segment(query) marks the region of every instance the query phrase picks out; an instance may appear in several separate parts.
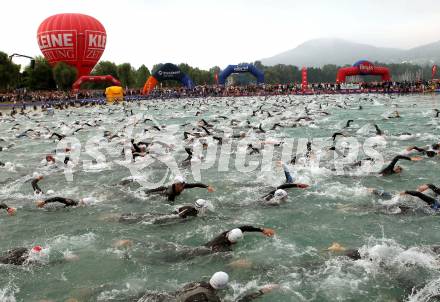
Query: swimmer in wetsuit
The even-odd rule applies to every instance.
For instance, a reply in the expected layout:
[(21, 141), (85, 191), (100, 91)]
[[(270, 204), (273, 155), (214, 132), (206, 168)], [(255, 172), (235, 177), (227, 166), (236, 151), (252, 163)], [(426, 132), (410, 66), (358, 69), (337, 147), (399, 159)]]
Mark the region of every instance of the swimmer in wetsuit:
[(378, 173), (382, 175), (382, 176), (386, 176), (399, 173), (402, 171), (402, 167), (400, 166), (396, 166), (398, 160), (403, 159), (411, 161), (417, 161), (422, 159), (419, 157), (410, 157), (399, 155), (395, 157), (394, 158), (391, 163), (380, 172)]
[(185, 189), (198, 188), (204, 188), (208, 190), (208, 192), (212, 192), (215, 190), (210, 186), (205, 184), (199, 183), (186, 183), (185, 179), (184, 178), (180, 176), (176, 176), (173, 184), (167, 187), (163, 186), (158, 188), (144, 191), (147, 194), (162, 194), (166, 196), (167, 196), (168, 201), (175, 201), (176, 197), (180, 195)]
[(427, 184), (419, 186), (418, 190), (419, 192), (423, 192), (429, 189), (435, 193), (436, 195), (440, 195), (440, 188), (432, 184)]
[[(221, 272), (217, 272), (210, 278), (209, 282), (204, 281), (198, 282), (193, 282), (186, 285), (181, 289), (173, 293), (146, 293), (136, 302), (169, 302), (173, 301), (178, 302), (222, 302), (218, 295), (218, 291), (226, 288), (229, 281), (229, 277), (227, 273)], [(249, 302), (269, 292), (278, 287), (278, 285), (266, 285), (257, 292), (248, 294), (234, 301), (239, 302)]]
[(406, 191), (402, 193), (408, 195), (410, 195), (416, 197), (417, 197), (426, 203), (429, 207), (435, 211), (439, 211), (440, 209), (440, 203), (438, 199), (431, 197), (422, 193), (418, 191)]
[(203, 245), (208, 248), (213, 252), (226, 252), (232, 250), (232, 245), (236, 244), (239, 240), (243, 238), (243, 233), (248, 232), (259, 232), (263, 234), (268, 237), (272, 237), (275, 233), (274, 230), (267, 228), (259, 228), (251, 226), (241, 226), (241, 227), (226, 231), (222, 233), (209, 242)]
[(0, 256), (0, 263), (3, 264), (22, 265), (28, 263), (29, 263), (29, 257), (34, 253), (38, 253), (43, 249), (39, 246), (36, 246), (31, 249), (22, 247), (18, 248), (15, 248), (4, 253)]
[(189, 205), (180, 207), (174, 212), (172, 214), (164, 215), (152, 213), (135, 214), (131, 213), (121, 215), (118, 221), (122, 223), (126, 223), (151, 222), (154, 224), (159, 224), (174, 221), (182, 221), (187, 219), (191, 217), (199, 217), (204, 215), (208, 209), (212, 209), (209, 202), (202, 199), (198, 199), (193, 206)]
[(31, 184), (34, 191), (34, 193), (38, 194), (43, 193), (43, 192), (39, 186), (38, 187), (38, 182), (44, 178), (44, 177), (40, 175), (38, 176), (32, 180)]
[(9, 215), (11, 216), (15, 215), (16, 211), (16, 209), (12, 207), (10, 207), (4, 203), (0, 203), (0, 210), (5, 209), (8, 214)]
[(271, 191), (262, 197), (263, 202), (268, 202), (273, 199), (279, 197), (280, 200), (284, 199), (284, 201), (287, 197), (287, 192), (284, 191), (284, 189), (292, 188), (296, 188), (305, 189), (309, 187), (307, 184), (297, 184), (293, 183), (295, 179), (291, 174), (286, 164), (281, 162), (278, 162), (278, 164), (282, 164), (284, 172), (286, 179), (286, 183), (277, 187), (277, 188)]
[(54, 197), (44, 200), (37, 201), (37, 207), (42, 208), (43, 208), (48, 204), (55, 203), (59, 203), (64, 205), (64, 207), (65, 207), (86, 206), (93, 202), (93, 199), (88, 197), (86, 198), (80, 199), (80, 201), (76, 201), (68, 198), (58, 197)]

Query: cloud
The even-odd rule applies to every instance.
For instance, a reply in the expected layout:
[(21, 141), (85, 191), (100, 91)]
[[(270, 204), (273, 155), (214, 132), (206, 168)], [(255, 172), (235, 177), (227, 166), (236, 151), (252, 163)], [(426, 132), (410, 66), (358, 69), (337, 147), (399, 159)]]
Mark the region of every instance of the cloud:
[(151, 68), (156, 63), (172, 62), (176, 63), (185, 62), (191, 65), (206, 68), (216, 65), (223, 67), (229, 64), (255, 60), (273, 55), (294, 47), (309, 39), (325, 37), (337, 37), (380, 46), (408, 48), (439, 40), (440, 24), (440, 12), (434, 8), (438, 5), (436, 1), (428, 0), (413, 1), (399, 0), (372, 0), (363, 2), (343, 0), (328, 1), (320, 0), (309, 1), (229, 0), (218, 1), (208, 0), (113, 1), (60, 0), (54, 1), (45, 0), (33, 1), (16, 0), (7, 2), (0, 23), (3, 29), (0, 50), (10, 53), (17, 52), (33, 55), (41, 55), (36, 42), (36, 32), (39, 24), (47, 17), (56, 13), (71, 12), (80, 12), (94, 16), (103, 23), (107, 30), (108, 38), (107, 46), (102, 59), (114, 61), (118, 63), (129, 62), (137, 67), (144, 64)]

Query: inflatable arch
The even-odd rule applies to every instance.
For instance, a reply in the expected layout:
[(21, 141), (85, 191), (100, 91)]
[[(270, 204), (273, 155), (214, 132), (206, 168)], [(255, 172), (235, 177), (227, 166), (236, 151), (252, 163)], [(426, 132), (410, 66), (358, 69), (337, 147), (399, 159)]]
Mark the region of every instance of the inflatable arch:
[(336, 78), (337, 83), (342, 83), (346, 81), (346, 76), (367, 75), (374, 75), (381, 76), (382, 81), (391, 81), (391, 77), (389, 69), (385, 67), (376, 66), (372, 63), (368, 61), (362, 60), (357, 62), (351, 67), (339, 68), (337, 75), (337, 80)]
[(115, 86), (120, 86), (121, 82), (112, 76), (110, 75), (107, 75), (103, 76), (82, 76), (77, 79), (74, 83), (72, 87), (73, 90), (75, 91), (79, 90), (81, 85), (86, 82), (108, 82)]
[(255, 76), (257, 80), (257, 84), (264, 84), (264, 73), (251, 64), (242, 64), (238, 65), (230, 65), (224, 70), (219, 74), (219, 84), (224, 85), (226, 81), (226, 80), (231, 74), (238, 73), (243, 73), (248, 72)]
[(158, 70), (151, 76), (149, 77), (144, 86), (143, 90), (143, 94), (149, 94), (155, 87), (159, 83), (167, 80), (171, 80), (180, 81), (186, 88), (190, 89), (194, 88), (194, 84), (190, 77), (182, 72), (179, 67), (175, 65), (170, 63), (166, 63)]

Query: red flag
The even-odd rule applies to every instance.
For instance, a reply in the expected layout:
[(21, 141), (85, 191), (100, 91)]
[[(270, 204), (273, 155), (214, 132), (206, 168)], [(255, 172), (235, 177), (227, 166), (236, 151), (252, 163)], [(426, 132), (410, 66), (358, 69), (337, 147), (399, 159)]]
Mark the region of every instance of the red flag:
[(432, 79), (434, 79), (437, 72), (437, 65), (433, 65), (432, 70)]

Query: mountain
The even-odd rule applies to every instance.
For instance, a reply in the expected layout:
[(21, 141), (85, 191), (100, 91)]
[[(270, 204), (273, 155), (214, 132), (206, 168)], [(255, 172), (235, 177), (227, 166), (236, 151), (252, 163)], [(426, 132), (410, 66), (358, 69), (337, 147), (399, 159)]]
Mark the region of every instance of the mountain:
[(260, 60), (264, 65), (271, 66), (278, 64), (289, 64), (299, 66), (320, 67), (326, 64), (347, 65), (351, 65), (357, 61), (362, 60), (378, 61), (384, 63), (401, 63), (405, 62), (422, 65), (436, 63), (440, 63), (440, 41), (407, 50), (394, 48), (387, 48), (377, 47), (370, 45), (352, 42), (340, 39), (318, 39), (308, 41), (293, 49), (265, 59)]

